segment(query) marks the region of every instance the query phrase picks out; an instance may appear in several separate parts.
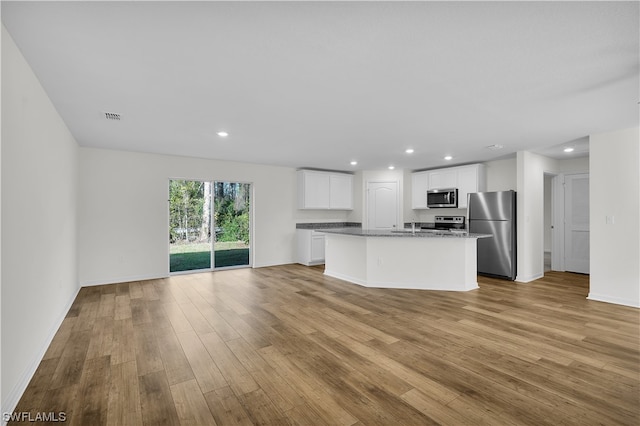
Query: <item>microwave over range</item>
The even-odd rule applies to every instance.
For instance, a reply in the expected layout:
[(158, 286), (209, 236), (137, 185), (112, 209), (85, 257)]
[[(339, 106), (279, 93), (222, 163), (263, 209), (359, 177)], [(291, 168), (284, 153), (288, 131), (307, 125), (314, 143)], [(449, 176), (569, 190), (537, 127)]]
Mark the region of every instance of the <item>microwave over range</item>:
[(448, 188), (444, 189), (427, 190), (427, 208), (458, 208), (458, 188)]

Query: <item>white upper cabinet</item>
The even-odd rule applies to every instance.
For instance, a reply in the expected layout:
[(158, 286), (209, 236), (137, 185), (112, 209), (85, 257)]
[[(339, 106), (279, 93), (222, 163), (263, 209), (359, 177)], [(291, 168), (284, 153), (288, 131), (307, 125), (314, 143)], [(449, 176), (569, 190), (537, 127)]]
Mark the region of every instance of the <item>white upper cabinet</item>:
[(340, 209), (349, 210), (353, 209), (353, 176), (346, 174), (330, 174), (330, 196), (329, 209)]
[(353, 176), (349, 174), (309, 170), (300, 170), (297, 172), (298, 178), (298, 209), (320, 209), (353, 210)]
[(473, 165), (458, 167), (458, 178), (457, 182), (458, 194), (458, 208), (468, 208), (468, 193), (482, 192), (486, 190), (485, 166), (482, 164), (473, 164)]
[(412, 209), (426, 209), (426, 194), (428, 190), (433, 189), (454, 188), (458, 188), (458, 208), (467, 208), (467, 199), (469, 193), (486, 191), (486, 181), (484, 167), (483, 163), (470, 165), (416, 172), (412, 174)]
[(330, 177), (327, 173), (312, 171), (302, 170), (298, 172), (298, 181), (299, 209), (328, 209), (330, 201)]
[(429, 172), (417, 172), (412, 174), (412, 209), (427, 209), (427, 191), (429, 188)]
[(429, 178), (429, 189), (433, 189), (456, 188), (457, 184), (458, 175), (457, 171), (454, 167), (453, 169), (445, 169), (433, 170), (428, 172)]

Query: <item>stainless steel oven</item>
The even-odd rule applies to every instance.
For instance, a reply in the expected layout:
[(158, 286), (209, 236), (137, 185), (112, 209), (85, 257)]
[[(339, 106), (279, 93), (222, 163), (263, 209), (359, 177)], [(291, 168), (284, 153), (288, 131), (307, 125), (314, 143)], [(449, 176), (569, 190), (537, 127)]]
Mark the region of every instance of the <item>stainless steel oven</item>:
[(449, 231), (454, 230), (454, 231), (461, 230), (461, 231), (465, 229), (465, 216), (435, 216), (434, 228), (437, 230), (445, 230)]

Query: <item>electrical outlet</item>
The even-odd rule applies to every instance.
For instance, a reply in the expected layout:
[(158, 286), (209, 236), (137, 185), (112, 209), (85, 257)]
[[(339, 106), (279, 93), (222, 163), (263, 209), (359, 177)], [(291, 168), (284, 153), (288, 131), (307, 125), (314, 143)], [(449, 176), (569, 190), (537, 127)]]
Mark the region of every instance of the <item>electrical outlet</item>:
[(611, 215), (613, 216), (606, 216), (606, 224), (615, 224), (615, 216)]

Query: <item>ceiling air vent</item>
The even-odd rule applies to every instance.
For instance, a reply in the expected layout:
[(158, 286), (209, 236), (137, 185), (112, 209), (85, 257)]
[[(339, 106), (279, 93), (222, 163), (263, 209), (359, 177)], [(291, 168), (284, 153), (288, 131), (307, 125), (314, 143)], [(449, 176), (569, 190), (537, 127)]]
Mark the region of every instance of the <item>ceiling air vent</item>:
[(121, 120), (121, 114), (117, 113), (109, 112), (105, 112), (105, 118), (108, 120), (114, 120), (118, 121)]

